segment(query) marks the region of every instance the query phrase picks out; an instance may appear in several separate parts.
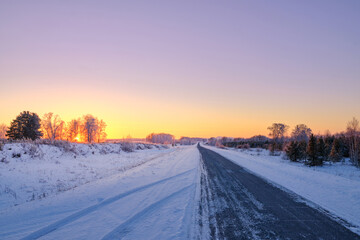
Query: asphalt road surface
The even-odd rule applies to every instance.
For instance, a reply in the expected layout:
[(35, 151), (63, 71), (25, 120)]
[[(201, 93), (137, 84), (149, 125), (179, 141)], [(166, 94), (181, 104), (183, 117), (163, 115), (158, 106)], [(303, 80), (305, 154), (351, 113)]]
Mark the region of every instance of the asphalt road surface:
[(202, 147), (198, 146), (200, 152), (202, 156), (201, 193), (201, 199), (199, 209), (200, 216), (199, 223), (202, 228), (207, 224), (211, 239), (325, 239), (339, 239), (343, 240), (352, 239), (360, 239), (358, 235), (352, 232), (323, 211), (308, 206), (300, 197), (282, 190), (263, 179), (247, 171), (243, 168), (212, 151)]

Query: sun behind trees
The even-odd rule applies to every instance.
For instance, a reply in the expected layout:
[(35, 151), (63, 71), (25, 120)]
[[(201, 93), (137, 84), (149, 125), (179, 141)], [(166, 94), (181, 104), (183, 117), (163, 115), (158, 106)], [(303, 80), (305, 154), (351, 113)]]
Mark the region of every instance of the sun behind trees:
[(53, 113), (48, 113), (43, 116), (42, 122), (42, 128), (44, 133), (47, 133), (43, 136), (51, 140), (65, 140), (73, 142), (83, 142), (92, 143), (97, 142), (97, 143), (105, 141), (107, 135), (106, 134), (105, 129), (107, 125), (104, 121), (97, 118), (91, 115), (92, 114), (85, 115), (81, 118), (71, 120), (71, 121), (66, 124), (61, 119), (58, 115), (54, 115)]
[(105, 141), (107, 135), (105, 131), (106, 126), (107, 126), (105, 122), (89, 114), (85, 115), (81, 118), (71, 120), (70, 122), (66, 123), (57, 115), (51, 112), (47, 113), (40, 119), (36, 113), (31, 113), (27, 111), (23, 111), (11, 123), (9, 130), (7, 130), (6, 135), (9, 139), (14, 140), (30, 139), (35, 140), (41, 137), (48, 139), (52, 142), (56, 140), (65, 140), (73, 142), (78, 142), (97, 143)]

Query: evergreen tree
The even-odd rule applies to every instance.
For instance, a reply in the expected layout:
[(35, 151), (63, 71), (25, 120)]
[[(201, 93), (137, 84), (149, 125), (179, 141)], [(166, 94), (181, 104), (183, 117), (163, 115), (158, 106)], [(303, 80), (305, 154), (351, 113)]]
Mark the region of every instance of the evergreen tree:
[(319, 160), (317, 148), (317, 141), (316, 137), (312, 134), (310, 137), (309, 142), (307, 148), (307, 152), (308, 158), (306, 158), (310, 161), (307, 163), (311, 166), (315, 166), (323, 164), (321, 163), (323, 162)]
[(341, 148), (340, 143), (338, 138), (335, 138), (333, 142), (330, 154), (330, 160), (334, 162), (340, 161), (342, 157), (341, 150)]
[(324, 139), (321, 137), (320, 137), (317, 142), (318, 149), (317, 149), (318, 151), (318, 155), (321, 160), (322, 161), (326, 161), (328, 157), (326, 150), (326, 147)]
[(6, 131), (6, 135), (8, 138), (13, 140), (20, 139), (22, 138), (21, 129), (21, 124), (19, 120), (18, 119), (14, 119), (16, 120), (13, 120), (7, 132)]
[(305, 158), (306, 156), (306, 142), (304, 141), (299, 141), (301, 142), (296, 141), (292, 141), (286, 146), (285, 151), (288, 157), (291, 161), (297, 161)]
[(290, 160), (295, 162), (299, 160), (300, 156), (300, 151), (298, 142), (294, 141), (292, 141), (287, 145), (285, 150), (286, 154)]
[(350, 152), (348, 144), (348, 138), (347, 140), (346, 136), (342, 135), (337, 139), (339, 140), (340, 150), (339, 152), (342, 159), (342, 157), (349, 158), (350, 156)]
[(300, 152), (300, 159), (306, 159), (307, 155), (306, 151), (307, 149), (307, 143), (304, 139), (302, 142), (301, 140), (298, 144)]
[(324, 142), (325, 140), (326, 152), (327, 156), (329, 156), (331, 152), (332, 146), (334, 139), (334, 137), (329, 135), (325, 137)]
[(28, 139), (34, 140), (39, 138), (43, 135), (42, 134), (39, 129), (40, 129), (41, 125), (40, 123), (40, 119), (36, 113), (30, 113), (29, 111), (25, 111), (21, 113), (12, 121), (12, 122), (8, 131), (6, 135), (8, 138), (13, 140)]

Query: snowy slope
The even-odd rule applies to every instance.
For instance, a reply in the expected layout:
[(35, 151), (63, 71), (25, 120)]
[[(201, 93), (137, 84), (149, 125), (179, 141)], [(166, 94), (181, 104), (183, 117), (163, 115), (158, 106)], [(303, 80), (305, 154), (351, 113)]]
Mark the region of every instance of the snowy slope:
[(221, 149), (213, 147), (204, 146), (220, 154), (252, 172), (265, 178), (276, 184), (282, 186), (320, 206), (326, 210), (347, 221), (352, 225), (347, 227), (360, 234), (360, 171), (353, 166), (338, 164), (330, 166), (311, 168), (298, 163), (292, 163), (288, 160), (284, 160), (279, 157), (270, 156), (262, 151), (240, 151), (233, 149)]
[(174, 149), (166, 149), (149, 145), (137, 144), (137, 149), (145, 149), (129, 153), (122, 151), (122, 145), (118, 144), (76, 144), (64, 142), (62, 145), (56, 146), (42, 144), (38, 145), (28, 142), (20, 143), (6, 144), (0, 152), (0, 210), (9, 207), (31, 201), (36, 201), (43, 198), (64, 192), (90, 182), (110, 176), (142, 164), (162, 154), (174, 151)]
[(0, 227), (0, 239), (16, 239), (20, 238), (31, 239), (39, 237), (43, 239), (112, 239), (116, 238), (131, 239), (185, 239), (191, 237), (194, 230), (191, 228), (193, 220), (193, 213), (196, 206), (196, 191), (198, 184), (199, 153), (195, 146), (174, 148), (156, 156), (152, 159), (141, 165), (83, 185), (66, 192), (48, 197), (39, 201), (28, 202), (17, 206), (6, 209), (1, 212)]

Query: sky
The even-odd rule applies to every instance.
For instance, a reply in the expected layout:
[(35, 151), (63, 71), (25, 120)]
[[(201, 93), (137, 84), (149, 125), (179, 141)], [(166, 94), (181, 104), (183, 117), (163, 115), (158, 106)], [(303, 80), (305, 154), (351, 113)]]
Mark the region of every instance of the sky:
[(326, 129), (333, 133), (345, 130), (347, 122), (354, 117), (360, 118), (360, 0), (334, 1), (330, 0), (266, 1), (90, 1), (34, 1), (0, 0), (0, 123), (9, 124), (21, 111), (28, 110), (36, 113), (41, 117), (48, 112), (58, 113), (65, 122), (89, 113), (107, 122), (108, 138), (121, 138), (129, 135), (140, 139), (153, 132), (166, 132), (177, 136), (205, 137), (220, 136), (249, 137), (258, 134), (268, 135), (267, 127), (275, 122), (286, 123), (291, 128), (300, 123), (306, 124), (316, 133), (323, 133)]

